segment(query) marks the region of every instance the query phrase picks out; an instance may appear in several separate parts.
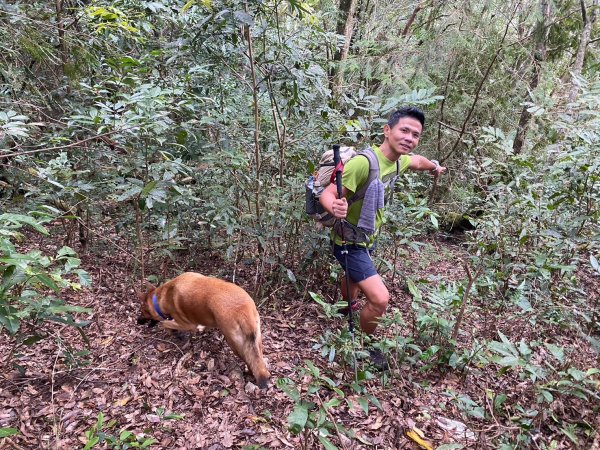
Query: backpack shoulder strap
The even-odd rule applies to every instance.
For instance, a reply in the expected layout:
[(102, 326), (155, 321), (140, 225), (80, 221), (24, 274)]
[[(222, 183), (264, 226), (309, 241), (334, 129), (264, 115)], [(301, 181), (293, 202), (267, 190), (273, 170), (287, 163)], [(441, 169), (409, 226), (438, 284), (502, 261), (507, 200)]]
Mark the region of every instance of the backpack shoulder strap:
[(386, 192), (384, 200), (384, 204), (391, 204), (393, 200), (393, 196), (396, 182), (399, 177), (400, 171), (400, 160), (396, 160), (396, 169), (395, 173), (389, 174), (385, 176), (383, 180), (386, 187)]
[(362, 151), (357, 154), (358, 155), (366, 157), (368, 161), (369, 165), (369, 171), (367, 180), (357, 190), (352, 197), (348, 199), (348, 204), (350, 205), (355, 202), (364, 198), (368, 188), (373, 181), (379, 178), (380, 170), (379, 166), (379, 162), (376, 155), (373, 150), (369, 147)]

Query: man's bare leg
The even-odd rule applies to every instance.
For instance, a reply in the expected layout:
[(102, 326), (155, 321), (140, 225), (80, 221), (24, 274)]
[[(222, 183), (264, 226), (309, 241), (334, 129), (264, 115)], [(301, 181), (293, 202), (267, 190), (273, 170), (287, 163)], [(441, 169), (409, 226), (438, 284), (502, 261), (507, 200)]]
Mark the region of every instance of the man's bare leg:
[(347, 287), (346, 275), (343, 275), (340, 280), (341, 291), (343, 299), (347, 301), (348, 299), (352, 300), (356, 300), (358, 296), (360, 290), (358, 284), (351, 280), (347, 280), (350, 288), (350, 296), (346, 293)]
[(372, 334), (375, 330), (378, 324), (379, 320), (384, 314), (387, 308), (390, 295), (384, 283), (379, 275), (374, 275), (358, 283), (359, 289), (363, 291), (367, 300), (366, 305), (361, 309), (360, 320), (361, 329), (367, 334)]
[[(356, 299), (360, 290), (364, 293), (367, 300), (366, 305), (361, 309), (360, 318), (360, 326), (363, 332), (367, 334), (372, 334), (378, 325), (378, 319), (385, 313), (389, 300), (389, 293), (380, 276), (374, 275), (358, 283), (351, 281), (349, 282), (350, 288), (351, 299)], [(346, 281), (345, 276), (341, 280), (341, 289), (343, 298), (348, 300), (348, 296), (346, 292)]]

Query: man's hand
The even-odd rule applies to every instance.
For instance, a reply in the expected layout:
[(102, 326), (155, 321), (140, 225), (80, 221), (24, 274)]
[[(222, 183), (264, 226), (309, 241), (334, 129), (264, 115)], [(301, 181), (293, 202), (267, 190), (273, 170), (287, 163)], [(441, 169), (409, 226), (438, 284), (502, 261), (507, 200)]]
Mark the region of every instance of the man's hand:
[(437, 176), (445, 172), (447, 169), (446, 167), (442, 166), (435, 160), (430, 160), (423, 156), (419, 155), (410, 155), (409, 169), (419, 171), (429, 171), (432, 175)]
[(348, 206), (346, 198), (342, 198), (340, 199), (334, 199), (331, 206), (332, 214), (335, 218), (339, 219), (343, 219), (347, 216), (347, 212)]
[(319, 200), (324, 209), (337, 219), (342, 219), (347, 216), (348, 204), (345, 197), (347, 193), (346, 188), (343, 188), (342, 196), (345, 196), (338, 200), (337, 189), (335, 183), (330, 183), (321, 194)]
[(429, 171), (433, 174), (432, 175), (436, 177), (445, 172), (446, 172), (447, 168), (443, 166), (442, 166), (435, 160), (431, 160), (432, 163), (435, 164), (435, 167)]

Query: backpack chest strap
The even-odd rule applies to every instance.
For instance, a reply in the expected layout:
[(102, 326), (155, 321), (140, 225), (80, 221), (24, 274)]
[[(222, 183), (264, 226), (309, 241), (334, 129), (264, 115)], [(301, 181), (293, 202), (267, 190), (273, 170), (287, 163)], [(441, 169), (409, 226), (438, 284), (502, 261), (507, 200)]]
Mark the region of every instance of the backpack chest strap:
[[(357, 201), (364, 199), (366, 193), (371, 183), (380, 177), (380, 170), (379, 161), (376, 154), (371, 148), (368, 148), (357, 154), (367, 158), (369, 165), (369, 171), (367, 179), (356, 191), (351, 197), (347, 199), (349, 206)], [(399, 175), (400, 166), (399, 159), (396, 163), (396, 171), (383, 177), (382, 181), (387, 191), (389, 186), (389, 194), (392, 196), (395, 183)], [(386, 197), (386, 204), (388, 200)]]

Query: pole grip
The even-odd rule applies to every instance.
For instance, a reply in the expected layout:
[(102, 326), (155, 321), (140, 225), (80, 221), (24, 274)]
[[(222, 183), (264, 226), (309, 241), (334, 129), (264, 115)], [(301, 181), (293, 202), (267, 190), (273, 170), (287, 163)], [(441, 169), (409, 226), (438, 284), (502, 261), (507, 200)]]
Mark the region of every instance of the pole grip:
[(334, 166), (336, 171), (335, 176), (338, 198), (342, 198), (343, 194), (342, 185), (342, 169), (340, 165), (341, 160), (340, 153), (340, 147), (338, 144), (334, 144), (333, 146)]

